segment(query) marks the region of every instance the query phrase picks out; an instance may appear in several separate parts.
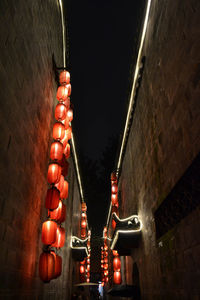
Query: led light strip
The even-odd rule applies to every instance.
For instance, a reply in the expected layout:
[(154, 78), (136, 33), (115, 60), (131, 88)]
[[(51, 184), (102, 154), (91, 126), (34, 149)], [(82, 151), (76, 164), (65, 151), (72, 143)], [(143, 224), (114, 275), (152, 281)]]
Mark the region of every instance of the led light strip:
[[(138, 54), (135, 70), (133, 83), (131, 93), (129, 104), (126, 121), (123, 135), (118, 162), (117, 166), (117, 170), (116, 174), (118, 178), (120, 167), (121, 167), (122, 157), (123, 152), (125, 144), (128, 127), (129, 122), (133, 105), (134, 103), (134, 97), (136, 86), (138, 75), (139, 72), (141, 59), (143, 46), (146, 33), (149, 16), (150, 9), (151, 3), (152, 0), (148, 0), (144, 21), (141, 39)], [(108, 226), (109, 223), (112, 206), (112, 204), (111, 202), (109, 209), (106, 226)]]
[[(77, 175), (78, 181), (80, 192), (81, 197), (81, 201), (84, 202), (83, 192), (82, 185), (81, 181), (79, 168), (78, 163), (76, 152), (74, 140), (73, 134), (72, 132), (72, 137), (71, 139), (74, 156), (75, 164)], [(59, 0), (60, 9), (61, 15), (62, 28), (63, 46), (63, 62), (65, 68), (66, 66), (66, 47), (65, 32), (64, 15), (63, 11), (63, 7), (62, 0)]]

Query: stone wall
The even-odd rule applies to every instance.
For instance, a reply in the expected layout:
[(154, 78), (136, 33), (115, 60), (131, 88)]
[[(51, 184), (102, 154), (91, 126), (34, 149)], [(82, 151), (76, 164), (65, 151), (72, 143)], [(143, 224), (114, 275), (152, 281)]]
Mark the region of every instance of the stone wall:
[(156, 236), (154, 213), (159, 206), (165, 199), (200, 151), (200, 66), (200, 2), (195, 0), (189, 1), (174, 1), (170, 0), (162, 1), (152, 1), (149, 21), (143, 54), (146, 58), (144, 70), (123, 162), (119, 185), (121, 193), (120, 217), (127, 217), (138, 212), (143, 224), (142, 237), (138, 249), (133, 249), (131, 257), (126, 257), (126, 267), (124, 271), (127, 283), (134, 284), (135, 276), (132, 266), (138, 266), (140, 286), (142, 293), (142, 299), (200, 299), (200, 238), (198, 230), (200, 223), (200, 211), (198, 207), (158, 240)]
[(0, 267), (0, 299), (70, 299), (70, 294), (74, 264), (71, 260), (69, 244), (73, 226), (78, 226), (78, 215), (80, 211), (80, 199), (72, 160), (70, 160), (70, 169), (68, 177), (69, 185), (69, 197), (67, 201), (67, 216), (65, 224), (67, 239), (65, 246), (60, 252), (63, 259), (63, 269), (62, 276), (48, 284), (43, 284), (40, 280), (38, 274), (38, 264), (39, 256), (42, 250), (41, 235), (41, 226), (47, 215), (46, 209), (44, 208), (47, 185), (46, 179), (49, 156), (49, 147), (52, 140), (52, 128), (54, 120), (54, 108), (56, 104), (56, 92), (57, 88), (53, 66), (63, 66), (61, 19), (60, 15), (59, 2), (54, 0), (41, 1), (37, 0), (31, 1), (6, 1), (2, 0), (0, 6), (0, 26), (1, 30), (0, 43), (0, 80), (1, 84), (0, 95), (1, 102), (0, 115), (0, 137), (1, 141), (0, 154), (0, 238), (1, 244)]

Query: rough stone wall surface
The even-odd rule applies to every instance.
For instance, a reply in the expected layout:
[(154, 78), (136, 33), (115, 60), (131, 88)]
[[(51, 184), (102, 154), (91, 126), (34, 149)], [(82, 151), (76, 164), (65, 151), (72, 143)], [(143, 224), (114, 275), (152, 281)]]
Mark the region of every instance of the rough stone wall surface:
[(63, 258), (63, 272), (61, 277), (46, 285), (41, 282), (38, 275), (38, 266), (39, 256), (42, 250), (41, 235), (41, 226), (47, 215), (45, 207), (45, 198), (47, 187), (46, 177), (49, 157), (49, 147), (52, 140), (52, 128), (54, 120), (54, 108), (56, 104), (56, 85), (52, 60), (53, 56), (58, 67), (63, 65), (61, 20), (60, 15), (59, 2), (55, 0), (41, 1), (37, 0), (31, 1), (6, 1), (2, 0), (0, 4), (0, 80), (1, 84), (0, 95), (1, 102), (0, 115), (0, 137), (1, 141), (0, 154), (0, 235), (1, 246), (0, 265), (0, 299), (70, 299), (72, 272), (73, 264), (70, 260), (70, 253), (69, 242), (72, 231), (72, 222), (78, 222), (74, 212), (80, 204), (77, 184), (72, 161), (70, 161), (70, 169), (68, 177), (69, 183), (69, 198), (67, 202), (67, 218), (65, 224), (67, 239), (64, 249), (60, 251)]
[(195, 0), (189, 1), (174, 1), (170, 0), (162, 1), (152, 1), (148, 28), (143, 53), (146, 59), (143, 75), (123, 162), (120, 180), (121, 200), (121, 206), (120, 217), (127, 217), (134, 213), (138, 213), (143, 223), (142, 237), (139, 248), (132, 251), (131, 257), (126, 257), (126, 278), (129, 284), (134, 284), (133, 264), (137, 263), (142, 294), (142, 299), (200, 299), (200, 236), (198, 230), (200, 223), (200, 212), (198, 208), (186, 217), (159, 240), (156, 241), (154, 211), (166, 197), (179, 179), (190, 165), (199, 152), (200, 148), (200, 62), (200, 2)]

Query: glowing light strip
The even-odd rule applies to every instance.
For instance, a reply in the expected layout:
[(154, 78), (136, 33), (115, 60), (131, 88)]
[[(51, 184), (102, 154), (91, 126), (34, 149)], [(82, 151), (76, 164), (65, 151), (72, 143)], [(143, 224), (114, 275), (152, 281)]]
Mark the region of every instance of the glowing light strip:
[[(149, 17), (150, 8), (151, 4), (151, 0), (148, 0), (145, 16), (144, 21), (141, 39), (138, 54), (135, 70), (133, 83), (131, 93), (129, 104), (126, 121), (124, 130), (122, 142), (117, 166), (117, 170), (116, 174), (118, 178), (118, 176), (121, 164), (122, 159), (122, 155), (124, 148), (128, 126), (134, 101), (134, 96), (137, 80), (141, 58), (144, 41), (146, 33), (147, 26)], [(109, 223), (111, 208), (112, 208), (112, 204), (111, 202), (107, 220), (107, 227)]]

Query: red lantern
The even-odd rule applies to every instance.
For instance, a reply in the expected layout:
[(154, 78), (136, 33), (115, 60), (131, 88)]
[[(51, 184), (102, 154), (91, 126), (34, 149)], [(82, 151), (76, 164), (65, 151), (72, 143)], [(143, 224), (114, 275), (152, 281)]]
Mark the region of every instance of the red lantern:
[(87, 277), (86, 282), (89, 283), (90, 281), (89, 277), (88, 279)]
[(104, 250), (107, 251), (108, 249), (108, 247), (105, 243), (104, 248)]
[(67, 116), (62, 122), (65, 127), (65, 131), (66, 130), (68, 129), (70, 125), (69, 123), (69, 119)]
[(104, 251), (104, 257), (108, 257), (108, 252), (106, 251)]
[(61, 199), (59, 202), (58, 208), (53, 210), (54, 211), (49, 211), (49, 215), (51, 219), (56, 220), (60, 219), (61, 218), (62, 208), (62, 204), (63, 206)]
[(67, 71), (65, 70), (61, 72), (59, 76), (59, 81), (61, 85), (65, 85), (69, 83), (70, 83), (70, 73)]
[(113, 206), (118, 203), (118, 198), (117, 194), (111, 194), (111, 198), (112, 204)]
[(62, 103), (60, 103), (56, 105), (55, 112), (55, 119), (59, 121), (62, 121), (66, 118), (67, 114), (67, 110), (66, 106)]
[(86, 236), (86, 229), (85, 228), (81, 228), (81, 238), (85, 238)]
[(81, 228), (86, 228), (87, 226), (86, 220), (83, 219), (81, 222)]
[(56, 241), (57, 225), (54, 221), (48, 220), (44, 222), (42, 226), (42, 240), (43, 244), (48, 245), (50, 245)]
[(114, 231), (116, 227), (116, 223), (114, 219), (112, 219), (112, 227)]
[(70, 108), (67, 112), (67, 116), (69, 120), (69, 122), (72, 122), (73, 118), (73, 110)]
[(85, 259), (79, 263), (82, 265), (86, 264), (85, 263)]
[(114, 275), (113, 280), (114, 284), (119, 285), (121, 284), (121, 272), (120, 271), (116, 271), (115, 273), (114, 271)]
[(53, 127), (53, 138), (56, 140), (62, 140), (64, 138), (65, 134), (65, 126), (60, 122), (56, 122)]
[(85, 268), (82, 264), (80, 267), (80, 274), (83, 274), (85, 272)]
[(119, 256), (118, 251), (116, 250), (112, 250), (113, 256)]
[(104, 270), (104, 276), (108, 276), (108, 270)]
[(59, 191), (56, 187), (51, 187), (53, 188), (48, 189), (46, 196), (46, 198), (45, 205), (47, 209), (52, 210), (56, 209), (58, 207), (59, 203), (60, 192)]
[(64, 185), (64, 176), (62, 175), (61, 174), (59, 182), (56, 184), (55, 185), (56, 187), (60, 192), (61, 193), (63, 189)]
[(108, 258), (106, 258), (108, 257), (104, 258), (104, 263), (108, 263)]
[(54, 278), (57, 278), (61, 275), (62, 271), (62, 257), (58, 255), (56, 255), (55, 262), (55, 271)]
[(44, 282), (49, 282), (54, 278), (55, 266), (55, 262), (54, 257), (51, 253), (47, 252), (43, 252), (40, 256), (39, 261), (39, 273), (40, 279)]
[(66, 217), (66, 206), (63, 202), (62, 204), (61, 217), (57, 219), (59, 220), (57, 220), (59, 223), (63, 223), (65, 221)]
[(55, 184), (59, 182), (61, 174), (61, 166), (55, 163), (51, 163), (53, 164), (50, 164), (48, 168), (48, 172), (47, 177), (48, 183), (53, 184)]
[(66, 106), (67, 110), (70, 108), (70, 98), (68, 97), (64, 102), (63, 100), (63, 104)]
[(68, 142), (64, 150), (64, 154), (66, 159), (68, 159), (70, 156), (70, 145)]
[(66, 131), (66, 133), (68, 140), (70, 140), (72, 136), (72, 129), (70, 125)]
[(113, 261), (113, 270), (116, 271), (120, 271), (121, 265), (121, 261), (119, 257), (118, 256), (114, 258)]
[(90, 271), (90, 264), (88, 264), (86, 269), (88, 270), (86, 271)]
[(106, 263), (104, 263), (104, 270), (108, 269), (108, 264)]
[(68, 96), (72, 95), (71, 94), (71, 84), (70, 83), (66, 85), (66, 86), (68, 90)]
[(113, 185), (112, 183), (111, 190), (114, 195), (115, 194), (118, 192), (118, 186), (115, 182)]
[(90, 276), (90, 272), (87, 272), (86, 275), (88, 279)]
[(87, 258), (87, 264), (90, 264), (90, 260), (91, 259)]
[(63, 188), (60, 194), (60, 198), (63, 199), (69, 198), (68, 197), (68, 183), (65, 179), (64, 181)]
[(69, 94), (69, 90), (67, 86), (65, 85), (63, 86), (59, 86), (57, 90), (57, 94), (56, 96), (59, 102), (63, 102), (64, 101), (68, 98)]
[(109, 279), (108, 277), (105, 277), (105, 281), (106, 283), (110, 280)]
[(57, 227), (56, 239), (55, 243), (54, 243), (51, 245), (52, 247), (61, 248), (64, 246), (65, 240), (65, 229), (61, 227)]
[(61, 160), (63, 155), (63, 147), (62, 143), (58, 142), (60, 141), (56, 141), (51, 144), (50, 155), (51, 160)]
[(81, 215), (82, 220), (83, 219), (86, 219), (87, 217), (86, 213), (84, 211)]
[(87, 211), (87, 207), (85, 202), (84, 201), (81, 205), (81, 208), (83, 212), (86, 212)]
[(68, 174), (69, 164), (67, 160), (66, 160), (64, 155), (63, 154), (62, 160), (59, 162), (61, 166), (62, 170), (61, 172), (64, 177), (66, 177)]
[(111, 181), (117, 181), (117, 177), (115, 172), (112, 172), (111, 175)]

